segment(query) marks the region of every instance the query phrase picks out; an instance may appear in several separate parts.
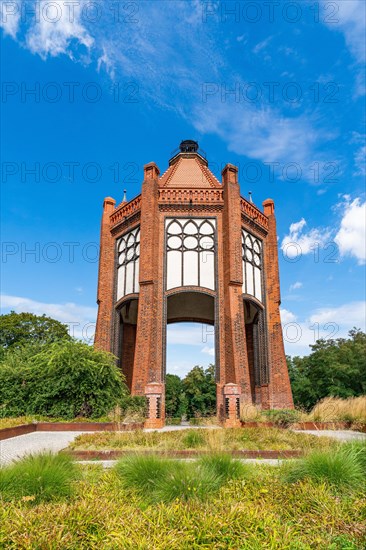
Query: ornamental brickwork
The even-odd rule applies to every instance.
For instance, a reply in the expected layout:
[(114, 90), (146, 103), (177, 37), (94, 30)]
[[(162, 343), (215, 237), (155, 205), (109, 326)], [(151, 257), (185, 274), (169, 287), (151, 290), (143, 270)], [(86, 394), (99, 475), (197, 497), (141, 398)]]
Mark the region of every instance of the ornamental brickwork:
[(164, 387), (166, 367), (166, 327), (169, 322), (186, 321), (206, 322), (215, 326), (215, 354), (218, 416), (229, 426), (237, 425), (238, 403), (253, 403), (265, 409), (294, 407), (285, 357), (280, 316), (280, 292), (276, 224), (273, 201), (269, 198), (263, 202), (263, 211), (239, 195), (238, 168), (228, 163), (223, 170), (221, 183), (209, 170), (207, 161), (195, 142), (185, 141), (169, 162), (169, 166), (163, 176), (154, 162), (145, 165), (141, 194), (129, 202), (125, 201), (116, 207), (114, 199), (105, 198), (101, 226), (98, 292), (98, 311), (95, 345), (116, 355), (132, 394), (148, 396), (148, 427), (161, 427), (164, 423)]

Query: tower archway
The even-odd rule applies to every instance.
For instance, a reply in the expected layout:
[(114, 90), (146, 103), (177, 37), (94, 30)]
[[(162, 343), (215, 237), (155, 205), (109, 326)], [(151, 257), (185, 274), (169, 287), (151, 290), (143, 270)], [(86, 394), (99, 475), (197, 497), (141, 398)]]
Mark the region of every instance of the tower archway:
[[(188, 378), (185, 394), (181, 393), (181, 403), (184, 403), (179, 414), (186, 414), (188, 418), (208, 416), (215, 414), (216, 406), (216, 379), (215, 372), (216, 368), (215, 319), (215, 297), (205, 292), (181, 289), (166, 297), (166, 325), (165, 360), (163, 378), (165, 384), (166, 400), (166, 417), (174, 416), (175, 402), (172, 398), (171, 389), (171, 383), (184, 390), (177, 379), (169, 378), (169, 375), (176, 375), (182, 380), (194, 369)], [(201, 380), (203, 393), (197, 398), (196, 391), (192, 385), (192, 380)]]

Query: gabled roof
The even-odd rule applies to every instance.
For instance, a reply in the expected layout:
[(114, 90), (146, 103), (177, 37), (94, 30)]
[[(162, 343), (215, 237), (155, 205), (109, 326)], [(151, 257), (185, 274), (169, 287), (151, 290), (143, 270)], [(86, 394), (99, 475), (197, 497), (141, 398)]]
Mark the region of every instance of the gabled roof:
[(199, 155), (193, 154), (180, 154), (169, 167), (165, 173), (159, 178), (159, 184), (162, 187), (177, 188), (221, 188), (221, 184), (200, 158)]

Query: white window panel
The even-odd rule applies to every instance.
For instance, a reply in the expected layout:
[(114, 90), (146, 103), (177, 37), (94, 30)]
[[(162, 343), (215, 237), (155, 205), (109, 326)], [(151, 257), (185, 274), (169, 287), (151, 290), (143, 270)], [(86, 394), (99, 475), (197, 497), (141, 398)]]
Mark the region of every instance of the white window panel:
[(261, 280), (261, 271), (259, 268), (255, 267), (254, 266), (254, 271), (255, 291), (255, 297), (260, 301), (262, 301), (262, 297)]
[(200, 270), (200, 286), (211, 289), (211, 290), (215, 290), (215, 257), (213, 251), (208, 251), (206, 250), (200, 253), (200, 262), (199, 266)]
[(198, 286), (199, 283), (198, 278), (198, 271), (197, 252), (192, 252), (188, 251), (183, 253), (183, 286)]
[(167, 254), (167, 290), (177, 287), (182, 286), (182, 253), (175, 251), (169, 251)]
[(177, 286), (200, 286), (206, 288), (215, 289), (215, 255), (216, 223), (216, 219), (200, 218), (171, 218), (166, 220), (167, 266), (167, 289), (173, 288)]
[(247, 294), (254, 295), (253, 275), (253, 266), (248, 262), (246, 262), (246, 284)]

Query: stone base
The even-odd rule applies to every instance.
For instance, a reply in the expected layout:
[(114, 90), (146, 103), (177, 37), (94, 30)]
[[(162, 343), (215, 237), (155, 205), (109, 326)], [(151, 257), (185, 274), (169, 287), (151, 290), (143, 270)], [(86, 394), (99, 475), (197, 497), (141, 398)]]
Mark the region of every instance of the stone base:
[(241, 427), (241, 423), (240, 419), (236, 418), (226, 418), (223, 422), (223, 427), (228, 428), (232, 428)]
[(147, 429), (159, 429), (164, 427), (165, 425), (165, 420), (161, 418), (160, 419), (154, 418), (150, 418), (152, 419), (146, 419), (144, 423), (144, 428)]

